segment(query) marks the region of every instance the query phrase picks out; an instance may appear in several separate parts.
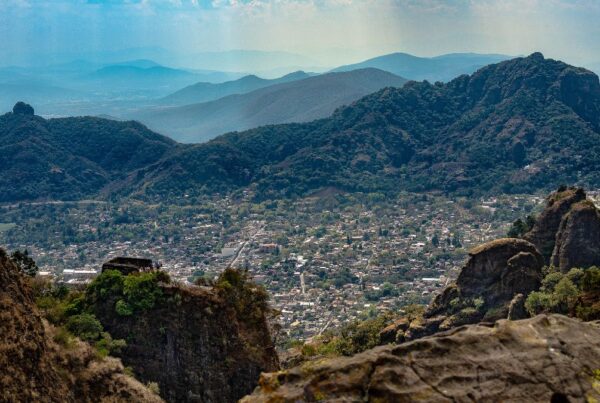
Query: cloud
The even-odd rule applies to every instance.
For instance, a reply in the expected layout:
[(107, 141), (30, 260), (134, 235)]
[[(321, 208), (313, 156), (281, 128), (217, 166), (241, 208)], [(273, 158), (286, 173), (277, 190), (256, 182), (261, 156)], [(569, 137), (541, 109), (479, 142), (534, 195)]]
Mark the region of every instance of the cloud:
[(208, 50), (250, 49), (283, 50), (315, 56), (323, 63), (332, 65), (356, 61), (363, 58), (393, 51), (404, 51), (421, 55), (428, 55), (464, 51), (524, 54), (540, 49), (547, 55), (574, 61), (600, 60), (600, 51), (597, 39), (600, 35), (600, 1), (594, 0), (238, 0), (0, 0), (0, 35), (4, 42), (0, 50), (0, 60), (7, 61), (10, 55), (71, 50), (120, 49), (135, 47), (160, 47), (186, 53)]

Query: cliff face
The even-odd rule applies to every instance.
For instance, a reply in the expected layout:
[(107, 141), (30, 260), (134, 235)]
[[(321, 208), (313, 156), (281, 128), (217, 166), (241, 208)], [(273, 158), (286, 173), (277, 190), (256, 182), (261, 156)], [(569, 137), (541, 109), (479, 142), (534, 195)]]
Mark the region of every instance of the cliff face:
[(96, 298), (94, 306), (96, 316), (113, 338), (122, 338), (128, 342), (122, 354), (123, 363), (133, 368), (137, 378), (145, 382), (158, 382), (163, 399), (172, 402), (232, 402), (251, 392), (256, 385), (261, 372), (278, 370), (279, 365), (267, 325), (264, 311), (256, 310), (252, 313), (245, 313), (223, 294), (210, 287), (184, 287), (167, 284), (159, 284), (161, 296), (151, 308), (123, 316), (114, 311), (121, 295), (112, 288), (112, 294)]
[(573, 205), (569, 211), (563, 218), (556, 236), (556, 240), (550, 263), (564, 272), (574, 267), (580, 267), (585, 268), (600, 264), (600, 213), (592, 203), (588, 201), (583, 201)]
[(486, 401), (537, 402), (590, 401), (600, 398), (600, 389), (593, 377), (593, 371), (597, 370), (600, 362), (600, 327), (558, 315), (541, 315), (531, 319), (516, 321), (501, 320), (493, 326), (475, 325), (464, 326), (444, 333), (395, 346), (379, 347), (349, 358), (331, 359), (276, 373), (263, 375), (255, 392), (241, 401), (245, 403), (316, 401), (427, 402)]
[(569, 188), (571, 189), (560, 190), (551, 194), (547, 199), (547, 203), (545, 208), (538, 218), (533, 228), (523, 238), (535, 245), (544, 258), (546, 264), (549, 264), (555, 246), (556, 236), (563, 218), (570, 210), (573, 205), (582, 201), (586, 200), (586, 195), (583, 189)]
[(61, 345), (53, 340), (59, 339), (56, 330), (43, 320), (35, 305), (30, 289), (16, 267), (0, 249), (0, 341), (0, 401), (11, 402), (37, 401), (42, 402), (160, 402), (159, 398), (134, 379), (124, 374), (121, 362), (115, 359), (99, 359), (92, 348), (87, 344), (77, 341), (67, 346)]
[(530, 292), (539, 289), (542, 278), (543, 259), (534, 246), (525, 240), (507, 238), (489, 242), (473, 249), (469, 254), (469, 259), (462, 269), (456, 282), (445, 288), (430, 304), (422, 317), (411, 322), (403, 318), (383, 330), (381, 336), (382, 342), (400, 342), (418, 338), (465, 324), (496, 320), (506, 318), (513, 305), (513, 314), (516, 314), (513, 298), (519, 294), (523, 300)]

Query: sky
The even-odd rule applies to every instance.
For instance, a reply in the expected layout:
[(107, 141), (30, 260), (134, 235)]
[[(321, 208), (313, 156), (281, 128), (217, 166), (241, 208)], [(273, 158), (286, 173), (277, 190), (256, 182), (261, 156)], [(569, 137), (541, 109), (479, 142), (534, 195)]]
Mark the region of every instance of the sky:
[[(240, 49), (289, 52), (303, 56), (302, 63), (317, 66), (337, 66), (392, 52), (405, 52), (421, 56), (429, 56), (457, 52), (497, 53), (512, 55), (525, 55), (540, 50), (545, 56), (563, 60), (576, 65), (600, 65), (600, 0), (276, 0), (0, 0), (0, 65), (42, 63), (52, 60), (84, 59), (94, 55), (101, 57), (125, 58), (129, 52), (114, 52), (135, 48), (163, 50), (172, 55), (192, 55), (209, 51), (216, 52)], [(173, 57), (174, 64), (190, 63), (191, 57), (180, 59)]]

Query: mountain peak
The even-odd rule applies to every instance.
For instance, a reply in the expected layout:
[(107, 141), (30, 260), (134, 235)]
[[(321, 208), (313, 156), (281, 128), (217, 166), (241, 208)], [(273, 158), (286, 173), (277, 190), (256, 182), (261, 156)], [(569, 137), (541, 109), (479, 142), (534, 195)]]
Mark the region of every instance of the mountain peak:
[(541, 61), (545, 60), (544, 55), (540, 52), (535, 52), (533, 53), (526, 58), (533, 60), (540, 61)]
[(21, 101), (19, 101), (14, 105), (13, 110), (13, 114), (18, 115), (22, 115), (33, 116), (34, 114), (34, 108), (30, 105)]

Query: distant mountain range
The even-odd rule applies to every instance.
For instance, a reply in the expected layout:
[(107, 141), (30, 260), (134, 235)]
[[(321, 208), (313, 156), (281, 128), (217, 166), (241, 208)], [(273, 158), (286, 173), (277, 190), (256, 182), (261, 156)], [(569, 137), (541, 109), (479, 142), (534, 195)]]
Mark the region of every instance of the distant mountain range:
[(463, 74), (471, 74), (480, 68), (490, 64), (506, 60), (511, 58), (510, 56), (490, 54), (460, 53), (443, 55), (435, 57), (419, 57), (404, 53), (392, 53), (394, 54), (385, 55), (374, 58), (358, 63), (339, 67), (333, 70), (334, 72), (347, 71), (364, 68), (377, 68), (409, 79), (418, 81), (427, 80), (431, 82), (441, 81), (446, 82)]
[[(304, 122), (329, 116), (340, 106), (349, 104), (366, 95), (386, 87), (400, 87), (407, 81), (403, 78), (375, 69), (362, 69), (349, 72), (326, 74), (274, 85), (244, 94), (228, 96), (214, 101), (171, 108), (150, 108), (128, 116), (140, 121), (149, 127), (179, 141), (188, 142), (200, 142), (208, 140), (226, 132), (244, 130), (264, 125), (294, 122)], [(290, 80), (287, 76), (279, 80)], [(227, 88), (224, 84), (217, 88)]]
[(386, 88), (336, 111), (331, 117), (306, 123), (272, 125), (244, 132), (226, 134), (204, 144), (190, 145), (178, 144), (133, 122), (119, 122), (95, 118), (44, 119), (29, 115), (26, 107), (0, 117), (0, 201), (88, 197), (100, 194), (134, 194), (160, 198), (187, 193), (228, 192), (252, 186), (261, 198), (295, 197), (330, 188), (351, 191), (392, 193), (401, 190), (432, 190), (463, 195), (502, 192), (527, 192), (555, 187), (565, 182), (600, 187), (600, 81), (592, 72), (536, 55), (515, 59), (488, 66), (469, 76), (462, 76), (446, 84), (410, 82), (401, 88)]
[(205, 102), (215, 100), (229, 95), (245, 93), (272, 85), (295, 81), (310, 77), (311, 75), (302, 71), (298, 71), (276, 79), (265, 79), (252, 75), (245, 76), (236, 80), (219, 83), (200, 82), (186, 87), (176, 92), (161, 99), (160, 103), (167, 105), (184, 105)]
[(20, 99), (27, 99), (36, 104), (39, 111), (47, 115), (76, 115), (115, 114), (119, 111), (137, 108), (189, 85), (199, 82), (217, 83), (240, 78), (244, 74), (204, 70), (187, 70), (165, 67), (151, 60), (140, 59), (104, 65), (81, 60), (37, 68), (11, 67), (0, 68), (0, 108), (7, 109)]

